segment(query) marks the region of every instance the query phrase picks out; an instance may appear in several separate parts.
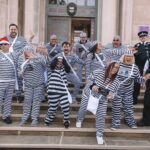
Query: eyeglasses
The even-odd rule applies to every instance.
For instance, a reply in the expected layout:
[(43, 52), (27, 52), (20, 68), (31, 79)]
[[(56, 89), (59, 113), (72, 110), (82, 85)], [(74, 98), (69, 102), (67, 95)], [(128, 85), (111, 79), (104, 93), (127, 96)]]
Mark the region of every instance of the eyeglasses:
[(112, 40), (115, 41), (119, 41), (119, 39), (114, 40), (116, 39)]

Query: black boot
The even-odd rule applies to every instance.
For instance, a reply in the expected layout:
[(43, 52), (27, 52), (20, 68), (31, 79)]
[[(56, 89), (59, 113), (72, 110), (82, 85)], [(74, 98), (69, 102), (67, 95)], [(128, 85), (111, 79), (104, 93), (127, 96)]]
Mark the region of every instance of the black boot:
[(12, 122), (11, 118), (8, 116), (7, 118), (3, 119), (3, 122), (7, 124), (11, 124)]

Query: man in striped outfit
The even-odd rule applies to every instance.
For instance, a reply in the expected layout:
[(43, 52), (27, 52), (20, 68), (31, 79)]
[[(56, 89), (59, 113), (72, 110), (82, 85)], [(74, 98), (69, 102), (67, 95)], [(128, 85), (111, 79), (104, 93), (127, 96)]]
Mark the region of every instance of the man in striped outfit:
[(64, 123), (65, 128), (68, 128), (70, 123), (69, 120), (69, 113), (70, 109), (67, 90), (66, 86), (67, 82), (66, 73), (68, 73), (70, 72), (70, 68), (65, 60), (62, 56), (57, 56), (51, 63), (51, 72), (48, 73), (48, 84), (47, 88), (48, 98), (48, 103), (49, 107), (47, 113), (45, 117), (45, 125), (48, 126), (52, 123), (55, 117), (58, 106), (60, 105), (61, 108), (64, 116), (63, 121), (63, 125)]
[(63, 42), (62, 45), (62, 49), (64, 53), (64, 57), (66, 58), (67, 62), (70, 66), (72, 68), (71, 72), (67, 74), (67, 80), (73, 84), (74, 86), (73, 92), (72, 95), (73, 102), (76, 102), (76, 99), (80, 89), (81, 83), (79, 78), (73, 68), (75, 65), (76, 64), (82, 64), (80, 65), (84, 64), (84, 61), (81, 59), (75, 54), (69, 54), (70, 52), (71, 46), (70, 48), (70, 43), (68, 42)]
[(9, 49), (10, 45), (7, 38), (5, 37), (6, 38), (1, 38), (0, 41), (1, 50), (0, 51), (0, 111), (2, 114), (2, 118), (3, 122), (7, 123), (8, 124), (12, 123), (12, 121), (10, 117), (12, 108), (11, 106), (12, 104), (12, 98), (15, 87), (15, 70), (14, 57), (12, 53), (9, 53)]
[(44, 57), (45, 56), (37, 55), (34, 53), (34, 49), (30, 46), (26, 46), (24, 49), (24, 53), (25, 61), (22, 65), (21, 68), (21, 73), (23, 77), (24, 89), (24, 95), (25, 97), (23, 107), (23, 115), (21, 121), (20, 126), (22, 126), (27, 123), (28, 120), (30, 116), (30, 111), (31, 113), (31, 117), (32, 121), (31, 126), (35, 126), (38, 124), (38, 120), (40, 109), (40, 105), (43, 97), (44, 85), (45, 82), (44, 73), (46, 65), (46, 61)]
[[(85, 60), (87, 56), (87, 55), (89, 52), (89, 48), (91, 47), (91, 43), (88, 41), (87, 40), (87, 34), (84, 32), (83, 31), (80, 35), (80, 41), (76, 43), (75, 44), (74, 50), (77, 56), (85, 62)], [(82, 64), (78, 64), (76, 65), (77, 69), (77, 74), (82, 84), (82, 70), (84, 65)]]
[(50, 36), (50, 42), (46, 44), (46, 47), (48, 50), (49, 57), (52, 58), (57, 54), (61, 52), (61, 47), (57, 42), (57, 36), (54, 34)]
[(108, 44), (105, 46), (104, 47), (103, 53), (105, 54), (106, 58), (106, 60), (110, 62), (114, 60), (117, 61), (118, 61), (123, 54), (127, 53), (128, 49), (126, 45), (124, 45), (121, 43), (121, 39), (120, 36), (116, 35), (115, 37), (114, 35), (113, 42), (109, 44)]
[[(23, 54), (23, 49), (27, 44), (27, 42), (24, 37), (23, 37), (19, 35), (18, 26), (15, 24), (10, 24), (9, 27), (9, 35), (7, 37), (9, 40), (10, 45), (11, 43), (11, 52), (12, 50), (16, 53), (20, 52), (21, 50)], [(19, 102), (21, 101), (21, 97), (22, 85), (22, 78), (19, 77), (17, 73), (18, 79), (19, 88), (20, 89), (16, 90), (16, 96)], [(16, 65), (18, 71), (18, 67), (19, 69), (21, 64), (22, 64), (23, 60), (23, 55), (20, 55), (16, 60), (16, 62), (17, 60)]]

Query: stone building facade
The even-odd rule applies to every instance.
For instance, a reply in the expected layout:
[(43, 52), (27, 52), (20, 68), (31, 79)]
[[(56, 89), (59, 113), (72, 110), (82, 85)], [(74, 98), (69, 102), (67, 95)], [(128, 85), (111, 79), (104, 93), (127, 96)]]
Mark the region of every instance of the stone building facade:
[[(83, 31), (87, 32), (88, 38), (91, 40), (100, 40), (104, 44), (110, 42), (115, 34), (120, 35), (122, 39), (122, 42), (131, 45), (138, 41), (137, 32), (143, 29), (149, 31), (150, 25), (150, 10), (149, 8), (150, 4), (150, 0), (87, 0), (0, 0), (0, 7), (1, 5), (0, 14), (1, 25), (0, 32), (0, 38), (8, 33), (8, 27), (10, 23), (15, 23), (19, 25), (20, 34), (24, 36), (28, 39), (30, 37), (31, 31), (35, 33), (34, 43), (47, 42), (49, 38), (49, 35), (55, 33), (58, 37), (60, 42), (67, 40), (73, 43), (74, 41), (78, 40), (79, 32)], [(77, 10), (75, 16), (70, 16), (67, 12), (67, 5), (72, 2), (75, 3), (77, 7)]]

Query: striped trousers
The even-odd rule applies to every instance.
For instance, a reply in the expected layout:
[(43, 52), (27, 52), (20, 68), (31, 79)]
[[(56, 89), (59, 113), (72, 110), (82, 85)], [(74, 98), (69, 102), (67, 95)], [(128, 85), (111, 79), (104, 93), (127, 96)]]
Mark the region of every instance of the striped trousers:
[(56, 112), (59, 105), (59, 103), (62, 110), (64, 118), (63, 120), (64, 122), (69, 120), (69, 116), (70, 108), (68, 98), (67, 92), (66, 94), (52, 93), (49, 92), (48, 95), (48, 103), (49, 107), (47, 113), (45, 117), (45, 122), (48, 123), (53, 122), (54, 118), (55, 118)]
[(2, 119), (6, 119), (9, 115), (10, 116), (12, 109), (12, 98), (15, 87), (15, 83), (13, 80), (12, 82), (8, 82), (0, 83), (0, 111), (2, 115)]
[[(103, 135), (103, 133), (105, 125), (105, 120), (107, 108), (108, 101), (107, 100), (104, 96), (102, 96), (99, 102), (99, 103), (96, 114), (96, 135), (100, 137), (104, 136)], [(83, 91), (81, 103), (80, 108), (77, 115), (77, 121), (79, 121), (83, 122), (84, 119), (87, 111), (87, 107), (90, 94), (90, 90), (89, 87), (85, 87), (84, 91)]]
[(43, 95), (44, 85), (41, 85), (35, 88), (30, 88), (25, 86), (24, 91), (25, 98), (24, 101), (23, 108), (23, 112), (22, 121), (27, 121), (29, 119), (30, 115), (31, 112), (31, 119), (34, 120), (38, 120), (39, 115), (40, 111), (41, 99), (42, 101)]
[(127, 91), (125, 95), (119, 95), (115, 96), (115, 97), (112, 102), (112, 127), (117, 128), (120, 126), (121, 114), (121, 104), (123, 107), (125, 121), (127, 125), (132, 126), (136, 124), (134, 117), (133, 102), (133, 98), (132, 94), (128, 94), (128, 93)]
[(70, 74), (67, 74), (67, 81), (71, 82), (74, 86), (72, 94), (72, 98), (74, 102), (75, 101), (80, 90), (81, 81), (72, 73), (68, 73)]

